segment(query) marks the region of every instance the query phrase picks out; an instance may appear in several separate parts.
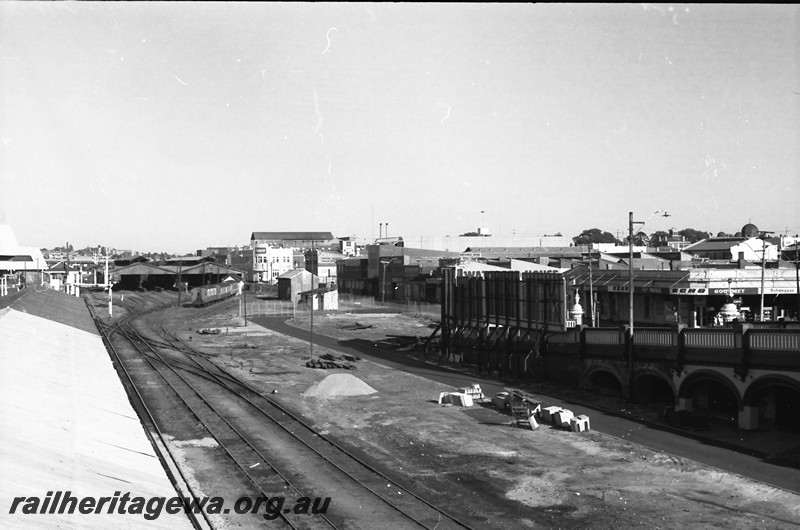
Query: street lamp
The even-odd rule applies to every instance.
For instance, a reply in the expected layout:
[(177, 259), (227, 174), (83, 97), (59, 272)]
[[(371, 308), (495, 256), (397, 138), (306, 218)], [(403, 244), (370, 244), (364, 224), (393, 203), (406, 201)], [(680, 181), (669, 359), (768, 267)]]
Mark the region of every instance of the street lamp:
[(392, 258), (386, 261), (380, 261), (383, 265), (383, 279), (381, 282), (382, 299), (382, 303), (385, 303), (385, 287), (386, 269), (389, 264), (394, 260), (400, 258), (396, 257), (392, 257)]

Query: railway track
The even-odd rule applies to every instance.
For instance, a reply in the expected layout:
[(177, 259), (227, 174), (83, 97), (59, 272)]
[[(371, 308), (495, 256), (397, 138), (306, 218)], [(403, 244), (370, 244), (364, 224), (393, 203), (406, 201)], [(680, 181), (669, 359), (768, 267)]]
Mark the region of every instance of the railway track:
[[(110, 325), (104, 324), (95, 314), (88, 302), (88, 298), (84, 298), (90, 313), (102, 337), (107, 350), (111, 356), (119, 375), (144, 428), (145, 432), (177, 493), (185, 499), (198, 499), (199, 495), (181, 468), (169, 447), (168, 440), (155, 418), (153, 412), (136, 386), (134, 380), (110, 338), (110, 333), (118, 324)], [(214, 527), (206, 513), (187, 510), (186, 515), (197, 530), (211, 529)]]
[[(334, 491), (338, 493), (327, 513), (310, 517), (306, 514), (297, 515), (286, 509), (273, 514), (291, 528), (338, 528), (352, 525), (352, 514), (369, 509), (367, 528), (389, 523), (398, 528), (469, 528), (468, 524), (432, 504), (370, 465), (340, 445), (317, 432), (308, 424), (280, 404), (217, 365), (212, 359), (172, 333), (161, 323), (158, 312), (161, 308), (145, 296), (122, 318), (106, 326), (100, 326), (110, 345), (113, 334), (130, 346), (128, 362), (145, 360), (152, 376), (157, 376), (171, 394), (203, 427), (225, 453), (227, 458), (249, 482), (257, 496), (268, 498), (290, 495), (322, 498)], [(319, 483), (308, 483), (304, 470), (314, 475)]]

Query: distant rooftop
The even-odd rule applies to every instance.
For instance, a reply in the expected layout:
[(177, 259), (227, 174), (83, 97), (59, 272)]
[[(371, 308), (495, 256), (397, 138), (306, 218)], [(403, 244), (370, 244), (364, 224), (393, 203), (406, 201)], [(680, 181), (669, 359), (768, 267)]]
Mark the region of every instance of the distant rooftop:
[(280, 241), (294, 241), (298, 240), (317, 241), (329, 241), (335, 239), (331, 232), (253, 232), (251, 235), (251, 241), (257, 240)]

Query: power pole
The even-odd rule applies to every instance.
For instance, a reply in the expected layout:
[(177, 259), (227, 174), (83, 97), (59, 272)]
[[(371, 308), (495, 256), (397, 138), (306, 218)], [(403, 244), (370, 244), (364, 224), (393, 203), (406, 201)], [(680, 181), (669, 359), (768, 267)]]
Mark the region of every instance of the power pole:
[(178, 268), (178, 305), (180, 308), (181, 304), (181, 294), (182, 290), (181, 277), (182, 268), (181, 270), (182, 261), (179, 257)]
[[(311, 272), (311, 287), (310, 298), (311, 302), (310, 325), (310, 359), (313, 359), (313, 328), (314, 306), (315, 302), (314, 287), (314, 274), (315, 273)], [(314, 257), (314, 241), (312, 238), (311, 245), (311, 254), (312, 260)]]
[(629, 331), (631, 339), (633, 339), (634, 325), (634, 297), (633, 274), (633, 227), (634, 223), (633, 218), (633, 212), (629, 212)]
[(760, 315), (759, 319), (762, 323), (764, 320), (764, 293), (765, 273), (766, 261), (765, 263), (766, 240), (762, 237), (762, 260), (761, 267), (762, 269), (761, 274), (760, 297)]
[(109, 317), (113, 317), (113, 306), (112, 302), (113, 298), (112, 287), (109, 275), (108, 253), (106, 253), (105, 274), (105, 280), (108, 287), (108, 293), (109, 297), (108, 302)]
[(796, 313), (795, 318), (800, 321), (800, 256), (798, 255), (800, 252), (800, 245), (797, 241), (795, 244), (795, 255), (796, 277)]
[(589, 279), (590, 285), (589, 302), (589, 306), (591, 313), (591, 327), (595, 327), (595, 304), (593, 286), (592, 255), (592, 251), (590, 247), (589, 254)]
[(65, 283), (64, 288), (64, 292), (69, 293), (69, 286), (68, 288), (69, 283), (70, 261), (69, 244), (67, 241), (65, 247), (66, 256)]

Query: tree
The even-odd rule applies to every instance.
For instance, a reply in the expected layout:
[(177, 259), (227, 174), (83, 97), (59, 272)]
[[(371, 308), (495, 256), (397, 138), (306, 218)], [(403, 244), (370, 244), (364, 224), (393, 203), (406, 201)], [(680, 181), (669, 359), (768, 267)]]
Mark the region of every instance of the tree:
[(595, 243), (608, 243), (621, 244), (611, 233), (603, 231), (597, 228), (585, 229), (581, 234), (573, 238), (572, 239), (575, 245), (587, 245)]
[(678, 232), (679, 236), (680, 235), (687, 241), (694, 243), (703, 239), (707, 239), (711, 236), (708, 232), (695, 230), (696, 229), (686, 228)]
[(645, 232), (639, 232), (633, 236), (633, 244), (636, 246), (649, 246), (650, 242), (650, 238)]
[(660, 247), (667, 246), (669, 239), (669, 233), (665, 231), (656, 231), (650, 235), (650, 239), (653, 247)]

